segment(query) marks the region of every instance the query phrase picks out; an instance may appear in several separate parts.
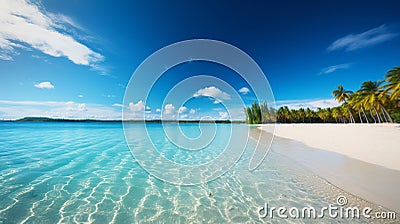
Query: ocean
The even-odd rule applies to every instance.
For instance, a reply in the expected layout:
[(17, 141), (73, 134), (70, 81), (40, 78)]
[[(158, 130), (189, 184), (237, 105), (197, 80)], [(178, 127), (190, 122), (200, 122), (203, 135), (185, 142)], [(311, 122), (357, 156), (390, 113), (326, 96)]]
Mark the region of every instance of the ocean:
[[(253, 152), (246, 149), (235, 165), (221, 176), (209, 182), (190, 186), (172, 184), (150, 174), (136, 161), (125, 140), (123, 124), (117, 123), (31, 122), (0, 122), (0, 223), (197, 223), (322, 223), (321, 219), (297, 219), (273, 217), (260, 217), (259, 209), (267, 204), (271, 207), (297, 207), (312, 206), (318, 209), (335, 203), (339, 195), (346, 196), (350, 206), (368, 206), (374, 209), (381, 208), (342, 191), (278, 152), (283, 146), (277, 137), (274, 141), (271, 151), (262, 164), (254, 171), (249, 171), (248, 164)], [(207, 136), (208, 128), (201, 130), (194, 124), (166, 124), (169, 136), (164, 135), (162, 124), (150, 124), (145, 126), (154, 146), (165, 158), (188, 163), (185, 165), (204, 164), (222, 152), (223, 145), (228, 141), (230, 124), (218, 124), (214, 127), (224, 130), (221, 135), (210, 141), (209, 136), (204, 139), (198, 137), (202, 132)], [(134, 145), (136, 152), (145, 154), (152, 146), (142, 141), (146, 138), (143, 124), (128, 124), (130, 143)], [(198, 144), (208, 142), (199, 147), (199, 151), (181, 150), (169, 140), (181, 130), (193, 141), (198, 140)], [(327, 217), (322, 221), (330, 223), (341, 223), (344, 219), (335, 219)], [(365, 218), (349, 220), (353, 223), (365, 223)], [(251, 149), (255, 147), (255, 141), (250, 139), (247, 146)], [(233, 124), (244, 130), (250, 128), (242, 124)], [(155, 158), (148, 157), (151, 162), (154, 158), (154, 167), (158, 166)]]

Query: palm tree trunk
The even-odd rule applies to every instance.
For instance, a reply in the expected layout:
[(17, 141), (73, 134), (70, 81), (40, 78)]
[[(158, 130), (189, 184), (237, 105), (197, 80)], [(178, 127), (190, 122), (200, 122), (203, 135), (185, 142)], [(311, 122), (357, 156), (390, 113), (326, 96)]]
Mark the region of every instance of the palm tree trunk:
[(386, 113), (386, 115), (388, 118), (391, 124), (392, 122), (393, 124), (393, 121), (390, 115), (382, 104), (379, 103), (384, 114)]
[(362, 106), (361, 108), (367, 123), (369, 123), (369, 121), (367, 117), (363, 108)]
[(360, 122), (363, 123), (363, 121), (361, 115), (360, 110), (358, 110), (358, 114), (360, 119)]
[(353, 116), (347, 104), (346, 105), (346, 106), (350, 116), (350, 123), (355, 123), (354, 117)]
[(370, 114), (374, 121), (375, 124), (376, 122), (376, 120), (372, 112), (372, 110), (368, 110), (370, 111)]
[[(378, 121), (380, 124), (381, 122), (381, 118), (378, 112), (374, 106), (373, 108), (374, 110), (377, 115)], [(382, 120), (382, 122), (383, 122), (383, 121)]]
[(385, 119), (386, 123), (388, 123), (387, 117), (386, 116), (383, 110), (383, 108), (381, 108), (382, 114)]

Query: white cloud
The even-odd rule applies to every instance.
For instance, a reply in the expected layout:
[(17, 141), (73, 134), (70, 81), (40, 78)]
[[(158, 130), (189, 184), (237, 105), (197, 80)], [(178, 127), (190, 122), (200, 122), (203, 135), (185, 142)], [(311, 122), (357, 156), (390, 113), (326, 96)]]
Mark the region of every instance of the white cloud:
[(175, 113), (175, 107), (171, 104), (166, 104), (164, 108), (164, 114), (171, 114)]
[(129, 103), (129, 107), (132, 112), (139, 112), (144, 111), (145, 107), (145, 105), (143, 101), (141, 100), (136, 103), (136, 104), (132, 102)]
[[(155, 119), (159, 119), (174, 120), (178, 118), (177, 113), (180, 110), (171, 104), (165, 105), (165, 113), (160, 114), (161, 109), (155, 112), (148, 113), (143, 110), (139, 111), (132, 111), (129, 106), (125, 106), (121, 104), (105, 105), (87, 103), (83, 102), (65, 101), (20, 101), (0, 100), (0, 119), (14, 119), (31, 116), (42, 117), (60, 118), (79, 119), (88, 119), (115, 120), (122, 119), (122, 110), (124, 110), (124, 119), (130, 120)], [(223, 119), (244, 120), (245, 116), (243, 108), (233, 108), (228, 112), (230, 114), (218, 113), (222, 111), (203, 111), (199, 108), (195, 109), (186, 108), (185, 113), (179, 115), (179, 119), (201, 119), (205, 117), (215, 117), (215, 119)], [(130, 106), (139, 110), (145, 108), (144, 102), (139, 101), (137, 102), (132, 102)]]
[(244, 94), (244, 95), (249, 93), (250, 91), (247, 87), (243, 87), (237, 91), (240, 91), (238, 92), (243, 94)]
[(151, 108), (148, 106), (145, 107), (145, 111), (147, 114), (151, 113)]
[(103, 120), (116, 119), (121, 119), (121, 109), (115, 109), (114, 107), (95, 104), (79, 103), (72, 101), (18, 101), (0, 100), (0, 119), (14, 119), (31, 116), (43, 117), (58, 118), (83, 119), (99, 119)]
[(28, 47), (36, 49), (48, 55), (55, 57), (65, 57), (76, 64), (90, 66), (94, 68), (96, 62), (103, 60), (105, 58), (100, 54), (95, 52), (83, 44), (74, 39), (71, 35), (68, 35), (64, 27), (65, 23), (75, 27), (80, 27), (72, 19), (66, 16), (56, 15), (47, 12), (38, 4), (23, 0), (14, 0), (12, 1), (0, 1), (0, 59), (5, 60), (12, 60), (12, 55), (18, 54), (17, 49), (25, 49)]
[(78, 111), (87, 111), (86, 106), (86, 104), (84, 103), (78, 104), (78, 108), (77, 106)]
[(54, 89), (54, 85), (50, 84), (52, 83), (47, 81), (45, 82), (43, 82), (35, 84), (33, 85), (37, 88), (44, 89)]
[(315, 110), (315, 109), (320, 108), (334, 107), (339, 106), (339, 103), (334, 99), (308, 99), (304, 100), (286, 100), (276, 101), (277, 108), (278, 108), (282, 106), (287, 106), (291, 109), (308, 108)]
[(215, 99), (214, 102), (214, 104), (222, 103), (224, 101), (218, 100), (220, 99)]
[(219, 111), (219, 119), (227, 119), (229, 116), (228, 112)]
[(181, 114), (188, 112), (188, 108), (184, 106), (182, 106), (178, 109), (178, 113)]
[(81, 30), (85, 30), (84, 28), (73, 19), (72, 18), (62, 14), (59, 14), (47, 13), (47, 17), (48, 15), (52, 20), (56, 22), (58, 26), (62, 26), (59, 28), (64, 28), (65, 30), (64, 24), (67, 25), (67, 24), (73, 27)]
[(343, 37), (333, 42), (326, 50), (331, 51), (342, 49), (346, 51), (351, 51), (363, 48), (384, 42), (389, 40), (393, 38), (399, 34), (393, 32), (385, 25), (381, 25), (381, 26), (371, 29), (362, 33), (356, 34), (350, 34)]
[(78, 95), (79, 98), (83, 98), (85, 96), (81, 95)]
[(321, 74), (327, 74), (335, 72), (337, 70), (342, 69), (346, 69), (350, 68), (351, 64), (349, 63), (345, 63), (347, 64), (340, 64), (327, 67), (322, 69), (320, 73)]
[(13, 61), (13, 59), (10, 55), (4, 54), (2, 54), (1, 50), (0, 53), (0, 60), (11, 61)]
[(186, 118), (193, 119), (193, 116), (191, 115), (194, 115), (196, 111), (195, 109), (188, 109), (187, 107), (183, 106), (181, 106), (178, 110), (179, 118), (184, 119), (188, 119)]
[(158, 114), (146, 114), (145, 119), (150, 120), (159, 120), (160, 119), (160, 115)]
[(58, 106), (67, 105), (65, 104), (71, 102), (72, 101), (67, 102), (57, 101), (14, 101), (4, 100), (0, 100), (0, 104), (17, 105), (23, 105), (40, 106)]
[(244, 111), (243, 108), (239, 107), (241, 108), (234, 108), (229, 110), (229, 115), (231, 120), (240, 120), (244, 121), (246, 116)]
[(157, 108), (156, 111), (157, 113), (161, 112), (161, 109)]
[(197, 97), (203, 96), (212, 98), (213, 99), (215, 104), (220, 103), (224, 100), (230, 100), (231, 98), (229, 94), (222, 91), (216, 87), (215, 86), (212, 86), (201, 89), (200, 89), (192, 96)]
[(119, 107), (123, 108), (125, 106), (122, 104), (114, 103), (116, 104), (111, 105), (115, 107)]
[(76, 103), (72, 101), (69, 101), (65, 103), (66, 107), (66, 110), (71, 111), (87, 111), (86, 106), (86, 104), (84, 103)]
[(187, 114), (181, 114), (180, 113), (179, 118), (184, 119), (188, 118), (190, 116)]

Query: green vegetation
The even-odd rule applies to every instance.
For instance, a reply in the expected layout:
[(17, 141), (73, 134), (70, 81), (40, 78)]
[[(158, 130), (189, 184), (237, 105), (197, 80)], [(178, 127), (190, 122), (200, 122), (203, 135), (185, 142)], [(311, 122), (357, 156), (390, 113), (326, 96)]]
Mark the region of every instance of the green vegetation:
[[(310, 108), (290, 109), (286, 106), (281, 107), (276, 111), (272, 108), (268, 108), (265, 103), (260, 106), (255, 102), (249, 107), (245, 108), (246, 116), (246, 123), (255, 124), (270, 122), (274, 121), (276, 115), (276, 121), (283, 123), (372, 123), (395, 122), (400, 123), (400, 66), (392, 69), (386, 74), (384, 81), (367, 81), (363, 82), (359, 90), (355, 92), (346, 89), (340, 84), (332, 93), (335, 98), (341, 105), (337, 107), (312, 110)], [(263, 107), (267, 108), (267, 112), (262, 110)], [(260, 120), (260, 112), (262, 118)]]
[(269, 123), (273, 123), (276, 122), (276, 112), (274, 108), (272, 107), (268, 107), (267, 103), (262, 103), (261, 105), (256, 102), (255, 102), (249, 107), (245, 108), (246, 119), (246, 123), (251, 124)]

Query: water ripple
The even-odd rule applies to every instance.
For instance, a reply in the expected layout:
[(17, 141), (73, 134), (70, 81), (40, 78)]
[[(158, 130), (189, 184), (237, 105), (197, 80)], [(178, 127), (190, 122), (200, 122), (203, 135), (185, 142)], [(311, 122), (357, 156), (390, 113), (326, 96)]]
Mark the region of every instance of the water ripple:
[[(149, 175), (136, 163), (125, 143), (121, 124), (16, 124), (1, 124), (0, 141), (0, 223), (124, 223), (128, 222), (141, 223), (249, 223), (266, 222), (256, 215), (257, 207), (267, 202), (276, 205), (299, 206), (325, 206), (335, 201), (335, 197), (340, 194), (346, 195), (349, 201), (356, 205), (367, 205), (376, 210), (383, 209), (348, 194), (301, 169), (285, 158), (273, 152), (255, 172), (247, 171), (247, 162), (252, 153), (243, 155), (243, 159), (229, 172), (220, 178), (202, 186), (186, 187), (167, 184)], [(197, 158), (190, 155), (177, 154), (170, 158), (193, 160)], [(167, 152), (165, 138), (159, 137), (157, 141), (162, 151)], [(138, 141), (136, 144), (146, 152), (147, 148)], [(290, 220), (273, 220), (282, 223), (290, 223)], [(157, 166), (157, 158), (154, 158), (154, 166)], [(361, 223), (366, 220), (354, 220)], [(280, 147), (278, 142), (274, 147)]]

